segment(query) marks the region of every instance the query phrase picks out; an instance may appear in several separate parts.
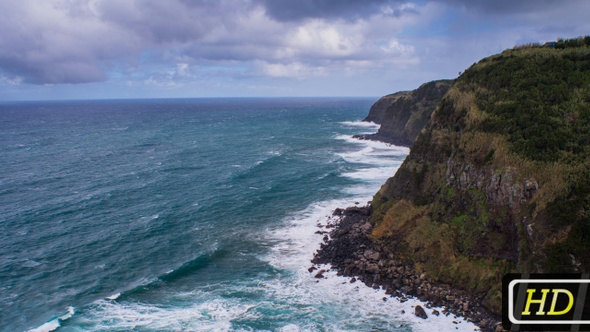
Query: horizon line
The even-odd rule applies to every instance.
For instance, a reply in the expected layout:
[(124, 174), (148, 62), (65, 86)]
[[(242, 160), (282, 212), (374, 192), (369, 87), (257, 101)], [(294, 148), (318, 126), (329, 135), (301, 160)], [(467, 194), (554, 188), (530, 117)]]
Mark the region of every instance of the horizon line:
[(127, 98), (91, 98), (69, 99), (12, 99), (0, 100), (0, 103), (30, 102), (64, 102), (87, 101), (127, 101), (156, 100), (184, 100), (207, 99), (309, 99), (332, 98), (354, 99), (367, 98), (380, 98), (383, 96), (340, 96), (336, 95), (332, 96), (326, 96), (227, 96), (205, 97), (153, 97), (137, 98), (133, 97)]

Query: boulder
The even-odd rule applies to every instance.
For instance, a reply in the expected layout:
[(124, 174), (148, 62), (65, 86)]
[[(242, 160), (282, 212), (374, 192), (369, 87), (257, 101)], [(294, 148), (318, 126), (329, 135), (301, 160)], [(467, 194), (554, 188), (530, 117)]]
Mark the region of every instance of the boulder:
[(315, 275), (315, 278), (324, 278), (324, 275), (322, 275), (326, 272), (323, 268), (322, 270), (318, 270), (320, 271)]
[(420, 305), (416, 305), (414, 314), (418, 317), (425, 319), (429, 318), (428, 317), (425, 311)]

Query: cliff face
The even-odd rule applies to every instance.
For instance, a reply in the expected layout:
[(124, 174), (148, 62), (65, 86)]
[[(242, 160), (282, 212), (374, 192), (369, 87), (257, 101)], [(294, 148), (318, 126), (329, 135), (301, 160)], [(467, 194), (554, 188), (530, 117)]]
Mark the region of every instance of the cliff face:
[(403, 146), (410, 146), (427, 123), (432, 113), (444, 95), (448, 90), (452, 84), (453, 80), (441, 80), (431, 82), (424, 84), (415, 90), (407, 92), (400, 92), (382, 97), (371, 108), (365, 121), (370, 121), (381, 124), (379, 131), (373, 135), (368, 135), (367, 138), (379, 140)]
[(382, 97), (372, 105), (369, 111), (368, 116), (363, 120), (366, 121), (373, 122), (378, 124), (382, 124), (383, 119), (389, 107), (393, 104), (399, 99), (406, 96), (410, 95), (412, 91), (402, 91), (387, 95)]
[[(410, 261), (418, 273), (423, 273), (434, 280), (469, 292), (483, 299), (484, 306), (499, 314), (501, 307), (501, 278), (507, 272), (590, 272), (590, 50), (587, 46), (563, 49), (543, 48), (527, 48), (512, 50), (484, 59), (465, 72), (445, 95), (412, 146), (411, 152), (395, 175), (386, 182), (372, 201), (372, 241), (403, 260)], [(403, 105), (408, 96), (403, 96), (392, 104)]]

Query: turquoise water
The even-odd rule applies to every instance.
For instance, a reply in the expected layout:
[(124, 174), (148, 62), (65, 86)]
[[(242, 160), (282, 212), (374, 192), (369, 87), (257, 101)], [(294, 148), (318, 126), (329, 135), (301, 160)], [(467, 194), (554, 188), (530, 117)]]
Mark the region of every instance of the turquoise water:
[(412, 301), (402, 304), (393, 299), (383, 302), (383, 292), (348, 282), (330, 272), (327, 279), (317, 280), (307, 272), (314, 251), (322, 240), (317, 226), (327, 222), (333, 208), (366, 203), (403, 160), (409, 150), (379, 143), (351, 139), (354, 134), (374, 132), (378, 127), (360, 122), (374, 99), (336, 98), (291, 99), (211, 99), (0, 103), (0, 318), (0, 331), (36, 330), (41, 331), (282, 331), (455, 330), (455, 326), (438, 317), (424, 322), (400, 310), (411, 312)]

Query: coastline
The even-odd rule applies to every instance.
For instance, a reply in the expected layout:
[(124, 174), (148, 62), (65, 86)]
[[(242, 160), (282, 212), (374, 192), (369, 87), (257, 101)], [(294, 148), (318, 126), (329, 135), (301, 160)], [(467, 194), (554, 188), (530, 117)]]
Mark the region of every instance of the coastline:
[(352, 138), (362, 140), (367, 140), (391, 144), (401, 147), (405, 147), (409, 148), (412, 146), (412, 142), (404, 138), (399, 137), (395, 137), (382, 135), (378, 133), (372, 133), (374, 134), (354, 135)]
[(390, 246), (384, 243), (374, 243), (370, 238), (372, 227), (369, 221), (372, 208), (368, 205), (363, 207), (354, 206), (343, 209), (338, 208), (333, 212), (333, 216), (326, 228), (330, 231), (317, 231), (324, 234), (323, 242), (311, 261), (313, 265), (307, 270), (317, 278), (323, 278), (325, 271), (321, 271), (321, 265), (329, 264), (336, 271), (339, 276), (350, 277), (349, 283), (360, 282), (371, 288), (385, 290), (385, 294), (403, 303), (411, 299), (418, 299), (426, 304), (422, 307), (417, 305), (414, 314), (419, 317), (426, 319), (433, 315), (453, 315), (453, 323), (458, 324), (462, 321), (468, 321), (478, 326), (483, 331), (502, 331), (501, 324), (501, 317), (492, 314), (483, 307), (480, 296), (471, 296), (460, 290), (452, 288), (448, 285), (438, 283), (429, 276), (417, 272), (414, 268), (412, 262), (400, 260)]

